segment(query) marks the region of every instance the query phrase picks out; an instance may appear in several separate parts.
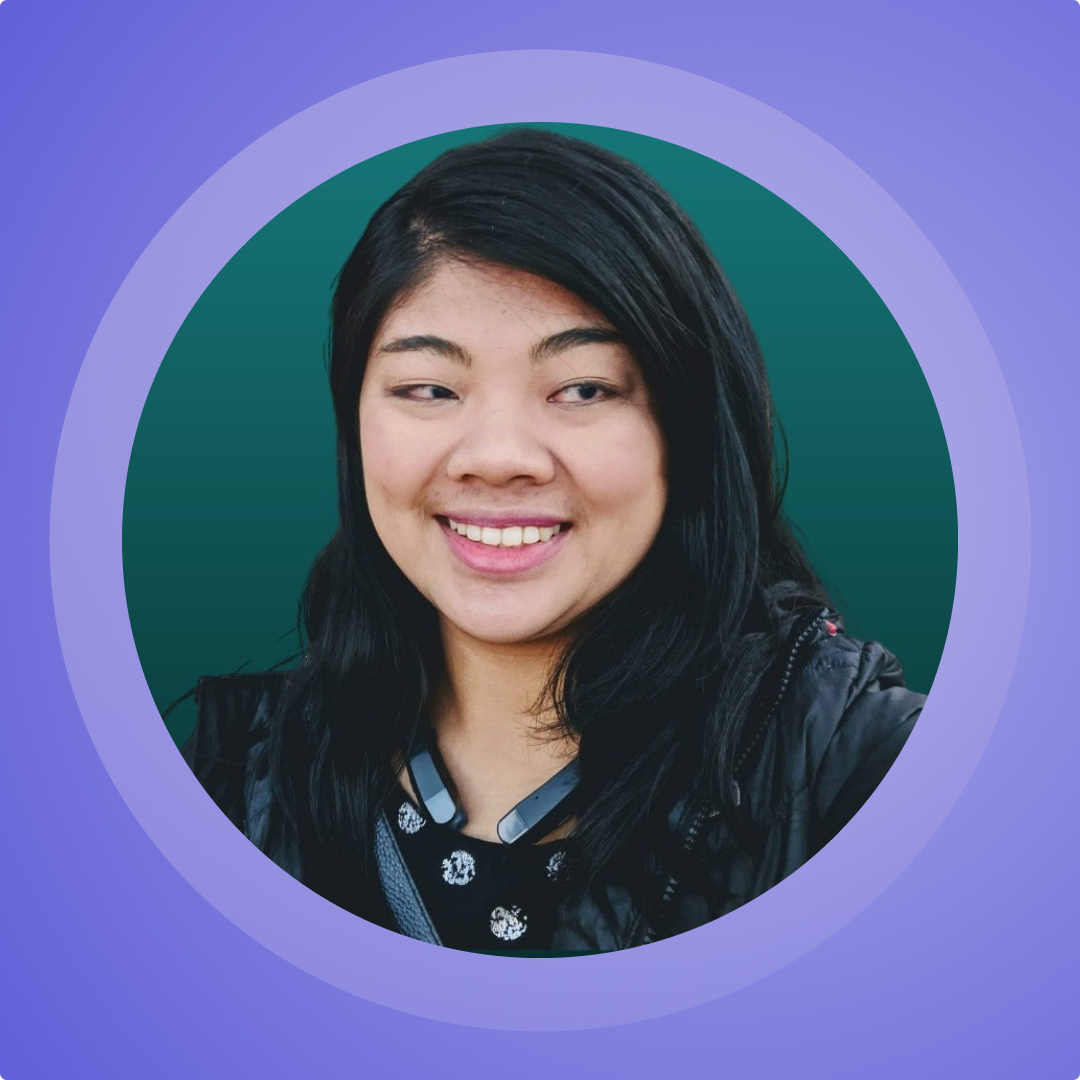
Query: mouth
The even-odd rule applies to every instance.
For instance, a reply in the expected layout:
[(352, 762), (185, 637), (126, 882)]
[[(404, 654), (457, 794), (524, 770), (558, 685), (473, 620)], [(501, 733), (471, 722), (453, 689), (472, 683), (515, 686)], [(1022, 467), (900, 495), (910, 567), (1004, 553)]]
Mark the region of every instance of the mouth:
[(449, 530), (471, 542), (497, 548), (518, 548), (551, 542), (553, 538), (570, 529), (572, 523), (540, 519), (530, 519), (503, 525), (485, 523), (475, 520), (463, 521), (447, 517), (439, 519)]
[(436, 517), (449, 544), (451, 550), (458, 560), (471, 570), (483, 574), (501, 575), (522, 573), (546, 562), (563, 547), (573, 523), (555, 518), (529, 515), (512, 518), (508, 516), (471, 516), (467, 519), (445, 516)]

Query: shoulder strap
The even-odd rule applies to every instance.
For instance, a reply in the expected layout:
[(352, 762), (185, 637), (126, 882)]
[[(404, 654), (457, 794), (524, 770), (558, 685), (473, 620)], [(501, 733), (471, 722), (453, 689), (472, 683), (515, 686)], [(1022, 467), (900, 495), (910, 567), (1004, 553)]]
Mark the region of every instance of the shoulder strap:
[(441, 940), (428, 913), (414, 881), (408, 870), (389, 823), (384, 812), (380, 812), (376, 820), (375, 831), (375, 853), (380, 881), (389, 907), (402, 933), (412, 938), (432, 944), (441, 945)]

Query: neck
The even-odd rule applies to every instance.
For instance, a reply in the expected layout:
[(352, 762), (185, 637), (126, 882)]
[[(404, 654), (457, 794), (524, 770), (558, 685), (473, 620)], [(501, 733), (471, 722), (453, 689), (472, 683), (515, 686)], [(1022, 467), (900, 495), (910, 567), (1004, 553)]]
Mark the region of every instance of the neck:
[(433, 704), (432, 723), (441, 753), (457, 788), (458, 798), (469, 819), (465, 832), (486, 839), (495, 839), (497, 820), (567, 764), (576, 755), (576, 741), (549, 730), (555, 714), (549, 707), (537, 711), (552, 668), (566, 642), (560, 640), (527, 644), (495, 645), (464, 636), (452, 626), (443, 625), (445, 678)]
[(483, 642), (463, 635), (452, 626), (443, 626), (445, 676), (436, 705), (433, 721), (440, 737), (466, 738), (490, 745), (525, 745), (534, 740), (539, 726), (553, 718), (550, 709), (537, 714), (536, 708), (545, 690), (550, 671), (564, 645), (563, 641), (505, 645)]

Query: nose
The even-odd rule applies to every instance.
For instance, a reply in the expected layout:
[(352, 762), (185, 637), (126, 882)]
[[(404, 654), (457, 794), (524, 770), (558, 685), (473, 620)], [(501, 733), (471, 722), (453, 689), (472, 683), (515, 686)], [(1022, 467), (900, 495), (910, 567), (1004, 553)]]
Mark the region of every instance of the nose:
[(447, 460), (447, 473), (452, 480), (463, 481), (475, 479), (494, 486), (503, 486), (520, 479), (538, 484), (550, 482), (556, 474), (555, 458), (535, 424), (530, 422), (527, 411), (505, 407), (474, 412), (463, 419), (463, 429)]

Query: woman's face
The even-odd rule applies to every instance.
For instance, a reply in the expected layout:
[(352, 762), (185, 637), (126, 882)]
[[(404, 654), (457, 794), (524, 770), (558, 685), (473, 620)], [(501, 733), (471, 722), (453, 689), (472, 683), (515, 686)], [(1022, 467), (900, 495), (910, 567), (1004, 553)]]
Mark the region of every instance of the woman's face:
[(561, 633), (629, 576), (645, 555), (659, 530), (667, 495), (664, 442), (647, 387), (633, 358), (604, 318), (575, 295), (548, 280), (504, 267), (447, 260), (391, 310), (373, 341), (359, 400), (360, 441), (368, 505), (377, 533), (396, 564), (450, 625), (474, 639), (499, 644), (538, 642)]

